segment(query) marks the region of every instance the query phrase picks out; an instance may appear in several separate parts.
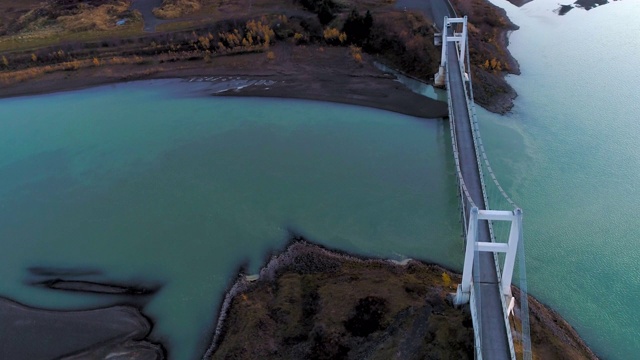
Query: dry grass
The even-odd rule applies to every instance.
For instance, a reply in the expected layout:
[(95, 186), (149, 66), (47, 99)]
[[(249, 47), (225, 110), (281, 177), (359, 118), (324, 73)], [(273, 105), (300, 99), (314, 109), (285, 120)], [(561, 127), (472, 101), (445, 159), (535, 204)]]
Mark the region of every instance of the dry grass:
[(42, 5), (42, 0), (21, 0), (19, 1), (0, 1), (0, 29), (5, 25), (10, 23), (18, 18), (23, 14)]
[[(363, 261), (311, 248), (287, 257), (292, 264), (282, 266), (273, 280), (264, 275), (260, 281), (245, 291), (239, 292), (232, 302), (226, 321), (225, 333), (210, 359), (234, 358), (238, 359), (315, 358), (363, 358), (358, 354), (368, 353), (373, 358), (395, 358), (401, 350), (407, 351), (410, 341), (412, 354), (429, 353), (440, 354), (439, 358), (463, 358), (472, 351), (473, 337), (468, 315), (446, 304), (444, 298), (452, 290), (442, 282), (443, 271), (458, 281), (459, 277), (435, 266), (413, 262), (406, 266), (393, 265), (384, 261)], [(378, 305), (371, 314), (361, 305), (368, 300)], [(412, 315), (425, 314), (424, 322), (415, 320)]]
[(126, 57), (119, 56), (101, 60), (96, 58), (80, 60), (75, 60), (49, 65), (30, 68), (16, 71), (6, 72), (0, 72), (0, 84), (9, 85), (37, 78), (45, 74), (63, 71), (74, 71), (90, 67), (96, 67), (104, 65), (121, 65), (142, 64), (146, 63), (143, 57), (138, 56)]
[(122, 1), (115, 4), (106, 4), (96, 7), (81, 6), (81, 11), (77, 14), (59, 17), (58, 21), (65, 31), (75, 32), (86, 31), (106, 31), (116, 28), (116, 23), (123, 13), (129, 9), (129, 3)]
[(49, 31), (43, 31), (35, 33), (0, 38), (0, 52), (7, 52), (31, 50), (54, 45), (72, 42), (87, 42), (98, 41), (108, 36), (110, 38), (127, 38), (139, 36), (143, 34), (143, 29), (142, 22), (134, 22), (108, 31), (87, 31), (75, 32)]
[(161, 6), (153, 9), (153, 12), (156, 17), (163, 19), (173, 19), (181, 17), (185, 15), (193, 13), (201, 9), (202, 5), (200, 0), (164, 0)]
[[(55, 3), (41, 3), (37, 6), (32, 3), (30, 8), (24, 7), (12, 12), (21, 14), (13, 16), (15, 31), (0, 37), (0, 52), (30, 50), (67, 42), (87, 42), (100, 40), (106, 37), (115, 38), (138, 36), (142, 34), (142, 20), (139, 12), (130, 12), (130, 0), (116, 0), (96, 7), (83, 4), (72, 10), (62, 10), (56, 7)], [(126, 17), (127, 23), (122, 26), (116, 26), (116, 21)]]

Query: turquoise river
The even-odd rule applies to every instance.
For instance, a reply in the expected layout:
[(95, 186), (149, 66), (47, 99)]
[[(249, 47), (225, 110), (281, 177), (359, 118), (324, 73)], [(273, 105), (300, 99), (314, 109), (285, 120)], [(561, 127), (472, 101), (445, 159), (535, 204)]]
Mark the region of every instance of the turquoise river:
[[(162, 288), (142, 309), (155, 321), (154, 337), (169, 345), (171, 359), (188, 360), (201, 356), (210, 339), (222, 294), (243, 263), (254, 273), (269, 254), (284, 247), (292, 230), (326, 246), (365, 255), (395, 258), (418, 258), (461, 269), (462, 245), (448, 126), (440, 120), (424, 120), (366, 108), (306, 101), (207, 97), (191, 84), (168, 80), (106, 86), (81, 91), (0, 100), (0, 284), (0, 294), (33, 306), (58, 309), (89, 308), (121, 302), (120, 298), (65, 293), (29, 286), (29, 266), (100, 269), (103, 273), (91, 279), (101, 281), (162, 283)], [(521, 29), (512, 34), (510, 49), (521, 65), (522, 75), (507, 77), (519, 94), (511, 114), (500, 116), (479, 110), (483, 139), (497, 175), (515, 201), (524, 209), (528, 284), (530, 293), (560, 312), (578, 331), (597, 354), (606, 359), (634, 359), (640, 352), (640, 308), (636, 307), (640, 296), (640, 141), (640, 67), (636, 64), (640, 49), (640, 2), (623, 0), (588, 11), (576, 8), (563, 17), (554, 13), (558, 0), (536, 0), (518, 9), (504, 0), (494, 0)]]
[(74, 92), (1, 100), (0, 107), (0, 237), (2, 241), (0, 294), (34, 306), (49, 308), (89, 308), (128, 300), (117, 297), (78, 295), (29, 286), (28, 267), (37, 266), (66, 269), (97, 269), (104, 273), (87, 278), (99, 282), (163, 284), (161, 289), (142, 310), (156, 322), (153, 336), (168, 345), (170, 359), (195, 359), (202, 355), (211, 337), (222, 295), (243, 263), (249, 272), (256, 272), (271, 252), (282, 250), (292, 230), (329, 247), (367, 255), (394, 258), (417, 257), (455, 267), (461, 263), (462, 251), (451, 150), (446, 123), (440, 120), (424, 120), (366, 108), (305, 101), (211, 97), (198, 95), (197, 85), (171, 80), (114, 85)]

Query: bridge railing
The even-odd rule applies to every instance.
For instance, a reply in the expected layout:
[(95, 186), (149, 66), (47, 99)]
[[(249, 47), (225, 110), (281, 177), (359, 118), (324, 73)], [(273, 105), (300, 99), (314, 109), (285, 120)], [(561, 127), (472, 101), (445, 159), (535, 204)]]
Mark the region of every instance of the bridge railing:
[[(463, 86), (468, 112), (476, 158), (481, 181), (482, 193), (486, 209), (501, 209), (510, 208), (514, 210), (520, 207), (512, 200), (498, 181), (485, 150), (479, 127), (473, 95), (473, 89), (470, 73), (465, 73), (465, 64), (467, 69), (471, 69), (469, 57), (469, 48), (467, 45), (465, 57), (466, 63), (457, 62), (463, 77)], [(518, 256), (520, 264), (520, 286), (521, 292), (520, 305), (522, 325), (522, 344), (524, 359), (531, 359), (531, 353), (530, 334), (528, 316), (528, 304), (526, 278), (526, 269), (524, 263), (524, 245), (521, 237), (518, 243)], [(455, 137), (455, 120), (451, 111), (450, 112), (450, 121), (458, 181), (460, 185), (462, 197), (462, 208), (464, 225), (467, 230), (466, 214), (473, 201), (466, 190), (460, 169), (457, 144)], [(509, 317), (509, 306), (506, 302), (505, 297), (501, 297), (505, 323), (512, 357), (515, 358), (515, 352)], [(505, 226), (503, 222), (494, 223), (489, 221), (489, 229), (492, 242), (496, 242), (496, 237), (503, 238), (508, 229), (500, 228)], [(501, 260), (499, 256), (494, 253), (494, 260), (498, 278), (502, 277), (500, 264)], [(446, 81), (450, 109), (451, 109), (451, 94), (449, 88), (449, 74), (447, 70)], [(474, 293), (474, 303), (480, 306), (481, 299)], [(479, 273), (479, 267), (474, 266), (474, 272)]]
[[(489, 196), (492, 200), (492, 203), (497, 202), (501, 208), (506, 208), (519, 209), (519, 206), (510, 197), (499, 182), (490, 162), (484, 147), (480, 131), (473, 94), (473, 88), (469, 74), (469, 87), (468, 102), (471, 115), (472, 127), (478, 155), (482, 157), (484, 170), (482, 174), (488, 174), (489, 178), (488, 182), (495, 190), (493, 196), (489, 190)], [(517, 255), (519, 266), (519, 279), (520, 297), (519, 301), (521, 326), (520, 331), (520, 340), (522, 352), (522, 358), (526, 360), (532, 359), (529, 316), (528, 295), (528, 289), (526, 277), (526, 265), (524, 247), (524, 242), (522, 230), (520, 228), (518, 242)], [(502, 296), (502, 303), (505, 314), (505, 323), (508, 334), (511, 353), (515, 356), (514, 342), (509, 319), (509, 304), (504, 303), (506, 299)], [(490, 221), (489, 228), (491, 233), (492, 241), (495, 242), (496, 237), (496, 233), (507, 234), (509, 230), (504, 228), (496, 230), (496, 224)], [(498, 277), (502, 277), (501, 268), (497, 254), (493, 254)], [(469, 47), (466, 47), (466, 62), (467, 68), (471, 70), (469, 52)], [(497, 225), (505, 227), (505, 222)], [(506, 237), (503, 234), (501, 238)]]
[[(456, 172), (456, 176), (459, 192), (461, 196), (461, 210), (460, 214), (463, 225), (464, 232), (468, 229), (467, 216), (471, 208), (476, 206), (468, 190), (463, 178), (460, 164), (459, 149), (456, 136), (456, 122), (452, 110), (452, 100), (449, 73), (447, 72), (445, 77), (447, 93), (448, 105), (450, 110), (449, 113), (450, 133), (452, 144)], [(474, 331), (474, 343), (476, 359), (482, 359), (482, 334), (480, 317), (481, 305), (476, 299), (475, 285), (470, 288), (470, 307)], [(476, 274), (480, 272), (475, 271)]]

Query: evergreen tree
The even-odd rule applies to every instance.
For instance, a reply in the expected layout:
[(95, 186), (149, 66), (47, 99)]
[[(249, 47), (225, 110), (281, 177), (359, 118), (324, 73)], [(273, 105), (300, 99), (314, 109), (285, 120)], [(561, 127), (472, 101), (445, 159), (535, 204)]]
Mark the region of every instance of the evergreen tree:
[(368, 38), (370, 34), (373, 23), (373, 18), (370, 12), (368, 10), (365, 16), (360, 15), (360, 14), (356, 9), (352, 9), (350, 13), (343, 26), (343, 32), (345, 32), (349, 41), (355, 44), (362, 45)]
[(329, 2), (325, 0), (320, 6), (318, 13), (318, 17), (321, 24), (325, 25), (332, 21), (333, 20), (335, 16), (332, 11)]

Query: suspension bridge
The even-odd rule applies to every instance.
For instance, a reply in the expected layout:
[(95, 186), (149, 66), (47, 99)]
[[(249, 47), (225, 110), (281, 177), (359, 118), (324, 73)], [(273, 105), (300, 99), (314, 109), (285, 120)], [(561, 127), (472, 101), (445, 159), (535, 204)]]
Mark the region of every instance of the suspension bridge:
[[(450, 130), (456, 169), (465, 241), (465, 254), (462, 281), (458, 286), (454, 299), (456, 306), (469, 303), (473, 320), (475, 351), (475, 358), (495, 360), (520, 358), (531, 359), (531, 351), (522, 232), (522, 211), (509, 197), (497, 180), (484, 149), (477, 120), (470, 74), (467, 34), (467, 18), (445, 16), (442, 31), (442, 51), (441, 66), (435, 78), (435, 84), (446, 87), (448, 96)], [(519, 263), (520, 289), (520, 327), (512, 326), (512, 317), (515, 301), (510, 288), (517, 259)]]

